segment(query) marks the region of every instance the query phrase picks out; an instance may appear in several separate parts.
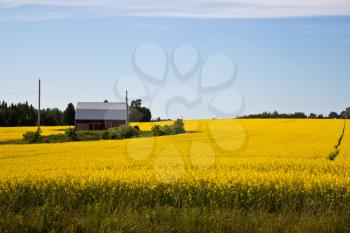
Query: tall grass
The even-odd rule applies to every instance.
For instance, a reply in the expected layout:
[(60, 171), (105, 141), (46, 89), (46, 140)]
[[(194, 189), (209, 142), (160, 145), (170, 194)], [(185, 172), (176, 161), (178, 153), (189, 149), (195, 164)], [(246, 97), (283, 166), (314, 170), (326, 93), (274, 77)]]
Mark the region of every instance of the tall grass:
[(142, 208), (138, 209), (127, 207), (122, 207), (108, 212), (103, 204), (93, 204), (81, 209), (66, 211), (59, 206), (44, 206), (40, 208), (32, 208), (18, 212), (8, 211), (2, 212), (0, 219), (0, 232), (89, 232), (93, 233), (98, 232), (150, 232), (154, 233), (163, 232), (179, 232), (184, 233), (201, 232), (234, 232), (257, 233), (290, 232), (304, 233), (309, 232), (327, 233), (332, 232), (337, 233), (350, 231), (350, 216), (347, 211), (330, 212), (326, 210), (317, 212), (307, 210), (299, 211), (292, 211), (288, 210), (277, 213), (270, 213), (266, 211), (256, 210), (252, 210), (248, 211), (236, 209), (208, 208), (176, 208), (167, 206), (163, 206), (151, 208)]

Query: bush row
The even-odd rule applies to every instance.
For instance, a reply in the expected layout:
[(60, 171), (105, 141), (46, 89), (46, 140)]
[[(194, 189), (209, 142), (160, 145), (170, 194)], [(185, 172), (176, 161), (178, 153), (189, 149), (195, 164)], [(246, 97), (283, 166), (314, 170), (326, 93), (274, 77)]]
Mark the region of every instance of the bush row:
[[(149, 133), (145, 132), (141, 132), (138, 126), (122, 125), (121, 126), (113, 128), (103, 131), (77, 131), (76, 128), (69, 128), (65, 130), (65, 134), (61, 134), (53, 135), (43, 136), (40, 129), (36, 131), (32, 132), (27, 132), (23, 135), (23, 141), (30, 144), (35, 143), (53, 143), (58, 142), (81, 141), (106, 140), (111, 139), (125, 139), (135, 137), (150, 135)], [(154, 125), (151, 130), (151, 136), (156, 136), (171, 135), (185, 133), (184, 124), (182, 120), (178, 119), (171, 125), (159, 126), (161, 125)]]
[(159, 126), (161, 125), (154, 125), (151, 130), (152, 134), (155, 136), (171, 135), (185, 133), (185, 130), (183, 120), (179, 119), (178, 119), (171, 125)]

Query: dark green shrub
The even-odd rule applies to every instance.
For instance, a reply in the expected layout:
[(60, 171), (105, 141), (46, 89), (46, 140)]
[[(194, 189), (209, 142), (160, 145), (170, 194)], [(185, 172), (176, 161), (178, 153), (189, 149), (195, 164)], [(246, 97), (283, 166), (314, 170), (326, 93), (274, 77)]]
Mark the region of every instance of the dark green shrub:
[(42, 142), (45, 143), (58, 143), (70, 141), (66, 135), (64, 134), (53, 134), (55, 135), (50, 135), (42, 136)]
[(99, 140), (102, 138), (101, 135), (104, 132), (100, 131), (79, 131), (78, 130), (77, 135), (78, 140), (84, 141), (88, 141)]
[(172, 126), (166, 125), (162, 127), (163, 136), (164, 135), (170, 135), (174, 134), (174, 131)]
[(119, 135), (119, 133), (117, 129), (117, 126), (116, 128), (112, 128), (108, 129), (109, 134), (111, 139), (117, 139)]
[(103, 131), (101, 134), (101, 138), (105, 140), (112, 138), (110, 137), (110, 133), (107, 131)]
[(70, 141), (76, 141), (78, 140), (78, 136), (76, 128), (75, 127), (73, 128), (68, 128), (65, 130), (65, 134)]
[(183, 120), (179, 119), (173, 123), (173, 124), (169, 126), (170, 125), (159, 126), (161, 125), (154, 125), (151, 130), (152, 134), (155, 136), (171, 135), (185, 133), (184, 125)]
[(154, 136), (163, 136), (164, 134), (164, 132), (161, 126), (159, 125), (155, 125), (151, 128), (151, 132), (152, 132)]
[(24, 134), (23, 135), (23, 140), (28, 143), (32, 144), (34, 143), (38, 143), (42, 141), (41, 130), (39, 129), (33, 132), (27, 132)]
[(121, 125), (121, 126), (114, 128), (109, 129), (110, 138), (115, 139), (121, 139), (130, 138), (138, 135), (139, 132), (133, 127), (128, 125)]
[(173, 123), (172, 128), (173, 134), (178, 134), (185, 133), (185, 131), (184, 124), (182, 119), (178, 119)]

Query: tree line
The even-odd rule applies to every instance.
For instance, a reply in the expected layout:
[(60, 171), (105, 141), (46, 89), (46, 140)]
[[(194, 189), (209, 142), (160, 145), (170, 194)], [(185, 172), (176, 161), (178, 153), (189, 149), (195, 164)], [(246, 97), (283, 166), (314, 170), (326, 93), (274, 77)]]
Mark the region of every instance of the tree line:
[[(13, 103), (9, 104), (2, 100), (0, 107), (0, 126), (32, 126), (37, 125), (38, 117), (38, 110), (32, 105), (27, 102), (14, 104)], [(57, 108), (48, 108), (40, 110), (40, 122), (42, 126), (75, 125), (75, 108), (73, 104), (69, 103), (64, 111)], [(139, 99), (132, 101), (129, 108), (129, 120), (132, 122), (150, 122), (152, 117), (150, 109), (142, 106), (142, 101)]]
[(313, 119), (350, 119), (350, 106), (343, 111), (339, 113), (338, 113), (334, 111), (331, 112), (327, 115), (311, 113), (308, 115), (302, 112), (298, 112), (289, 114), (283, 113), (278, 113), (277, 111), (271, 112), (265, 112), (258, 114), (253, 114), (241, 116), (238, 118), (287, 118), (304, 119), (308, 118)]
[[(37, 125), (38, 117), (38, 110), (32, 105), (27, 102), (14, 104), (9, 104), (2, 100), (0, 107), (0, 126), (32, 126)], [(40, 119), (41, 125), (46, 126), (70, 125), (74, 125), (75, 119), (75, 109), (73, 104), (69, 103), (64, 111), (57, 108), (48, 108), (40, 110)]]
[[(0, 126), (32, 126), (37, 125), (38, 111), (35, 107), (27, 102), (14, 104), (13, 103), (9, 104), (4, 101), (2, 101), (0, 105)], [(47, 108), (41, 110), (41, 125), (46, 126), (73, 125), (75, 124), (75, 109), (73, 104), (69, 103), (64, 111), (57, 108)], [(303, 119), (307, 118), (316, 119), (350, 119), (350, 106), (343, 111), (339, 113), (333, 111), (327, 116), (312, 113), (308, 115), (302, 112), (298, 112), (290, 114), (274, 112), (265, 112), (258, 114), (245, 115), (238, 118), (290, 118)], [(152, 115), (150, 110), (142, 105), (142, 100), (138, 99), (132, 101), (129, 108), (129, 120), (132, 122), (147, 122), (151, 121)]]

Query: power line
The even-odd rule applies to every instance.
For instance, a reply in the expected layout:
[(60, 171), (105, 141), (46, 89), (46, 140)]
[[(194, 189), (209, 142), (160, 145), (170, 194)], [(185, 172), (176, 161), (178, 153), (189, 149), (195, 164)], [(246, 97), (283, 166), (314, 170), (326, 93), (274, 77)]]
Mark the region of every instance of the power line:
[[(90, 92), (95, 93), (104, 94), (107, 92), (113, 91), (113, 89), (109, 90), (104, 90), (92, 89), (68, 84), (54, 80), (44, 78), (46, 79), (43, 79), (46, 85), (48, 84), (51, 86), (59, 86), (73, 89), (75, 91), (81, 91), (89, 93)], [(44, 94), (45, 98), (46, 99), (50, 99), (55, 101), (56, 102), (62, 102), (62, 103), (67, 101), (72, 103), (74, 98), (65, 98), (65, 96), (60, 94), (58, 94), (59, 98), (57, 98), (57, 95), (53, 94), (55, 93), (45, 91), (41, 91), (41, 94)], [(31, 99), (34, 95), (38, 95), (38, 91), (17, 91), (13, 92), (0, 92), (0, 95), (7, 95), (12, 96), (10, 95), (17, 96), (15, 95), (22, 96), (20, 95), (24, 96), (27, 95), (28, 98), (30, 94)], [(37, 78), (31, 77), (26, 77), (4, 76), (0, 76), (0, 80), (38, 80)], [(57, 88), (55, 89), (61, 89), (59, 88), (55, 87)], [(51, 96), (55, 95), (55, 97)]]
[(22, 95), (27, 94), (34, 95), (35, 94), (36, 96), (37, 92), (3, 92), (1, 93), (0, 94), (3, 95)]
[[(65, 87), (69, 88), (78, 89), (83, 90), (81, 91), (89, 92), (104, 93), (111, 90), (106, 90), (92, 89), (79, 86), (72, 85), (60, 82), (55, 80), (49, 79), (41, 79), (44, 80), (46, 83), (50, 83)], [(33, 77), (25, 76), (21, 77), (17, 76), (0, 76), (0, 80), (37, 80), (37, 78)]]
[(86, 88), (78, 86), (74, 86), (74, 85), (67, 84), (53, 80), (47, 79), (43, 79), (41, 79), (46, 81), (44, 82), (49, 82), (54, 83), (61, 86), (75, 89), (79, 89), (83, 91), (89, 92), (104, 93), (108, 91), (109, 90), (102, 90)]
[(21, 77), (5, 76), (0, 76), (0, 79), (3, 80), (37, 80), (37, 78), (31, 77)]

